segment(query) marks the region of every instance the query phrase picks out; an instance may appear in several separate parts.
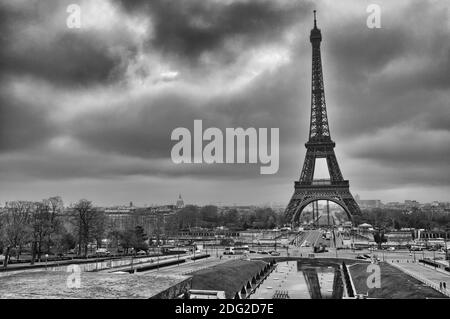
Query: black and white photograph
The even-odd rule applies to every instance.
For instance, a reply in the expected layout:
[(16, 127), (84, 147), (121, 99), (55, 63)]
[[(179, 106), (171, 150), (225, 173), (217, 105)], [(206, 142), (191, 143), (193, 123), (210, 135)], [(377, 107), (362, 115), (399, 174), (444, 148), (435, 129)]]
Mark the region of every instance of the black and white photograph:
[(283, 311), (275, 299), (293, 299), (282, 304), (302, 306), (300, 299), (449, 299), (450, 287), (450, 0), (0, 0), (0, 299), (173, 299), (169, 313), (202, 317), (248, 313), (275, 318)]

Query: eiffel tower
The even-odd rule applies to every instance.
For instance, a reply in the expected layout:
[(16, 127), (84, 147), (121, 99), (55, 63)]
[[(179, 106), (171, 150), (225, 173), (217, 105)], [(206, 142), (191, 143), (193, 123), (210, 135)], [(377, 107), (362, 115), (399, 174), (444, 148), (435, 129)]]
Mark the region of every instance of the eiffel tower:
[[(321, 60), (320, 45), (322, 38), (320, 29), (317, 28), (316, 16), (316, 12), (314, 9), (314, 27), (311, 31), (310, 36), (310, 41), (312, 45), (312, 77), (311, 110), (309, 139), (305, 146), (307, 150), (301, 174), (299, 181), (295, 181), (295, 191), (285, 211), (285, 215), (293, 224), (297, 223), (304, 208), (312, 202), (320, 200), (326, 200), (334, 202), (343, 208), (351, 221), (353, 215), (358, 215), (361, 213), (358, 205), (349, 190), (349, 181), (344, 179), (339, 167), (334, 150), (335, 142), (331, 139), (327, 116)], [(327, 163), (330, 179), (313, 180), (316, 158), (325, 158)]]

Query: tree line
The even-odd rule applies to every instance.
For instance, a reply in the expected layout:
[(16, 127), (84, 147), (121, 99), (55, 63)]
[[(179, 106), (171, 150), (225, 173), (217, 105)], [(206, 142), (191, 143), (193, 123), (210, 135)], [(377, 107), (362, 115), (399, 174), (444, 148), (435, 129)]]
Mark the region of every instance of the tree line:
[(224, 226), (232, 230), (243, 230), (251, 228), (256, 229), (270, 229), (284, 225), (286, 221), (283, 213), (276, 213), (272, 208), (256, 208), (248, 210), (241, 210), (234, 208), (219, 210), (215, 205), (208, 205), (201, 207), (193, 205), (189, 205), (179, 210), (169, 223), (170, 228), (169, 231), (173, 232), (195, 228), (207, 228), (211, 229), (217, 227)]
[(401, 210), (381, 208), (377, 208), (373, 209), (369, 209), (363, 210), (361, 216), (354, 216), (354, 223), (357, 225), (361, 223), (368, 223), (377, 228), (390, 229), (394, 229), (398, 230), (402, 228), (409, 228), (430, 230), (439, 231), (450, 231), (450, 214), (446, 212), (436, 212), (434, 213), (425, 211), (419, 208), (414, 208), (410, 210)]
[(72, 205), (66, 212), (62, 199), (57, 196), (36, 202), (30, 201), (13, 201), (6, 204), (4, 209), (0, 214), (0, 253), (4, 255), (4, 267), (7, 267), (10, 256), (15, 256), (16, 260), (20, 260), (20, 256), (25, 250), (31, 254), (30, 260), (31, 264), (42, 260), (43, 254), (61, 254), (70, 250), (80, 256), (87, 257), (89, 252), (89, 245), (95, 241), (98, 247), (102, 247), (102, 240), (106, 238), (110, 239), (113, 246), (123, 248), (127, 254), (130, 249), (136, 250), (148, 250), (147, 237), (141, 225), (137, 225), (132, 229), (119, 230), (108, 224), (107, 215), (102, 210), (95, 207), (91, 201), (83, 199)]
[[(44, 254), (60, 254), (64, 252), (71, 251), (79, 256), (85, 257), (89, 256), (89, 248), (92, 243), (96, 243), (96, 247), (102, 247), (104, 238), (109, 240), (109, 247), (122, 248), (125, 253), (142, 250), (147, 251), (153, 243), (157, 245), (163, 242), (163, 235), (197, 227), (212, 229), (221, 226), (234, 230), (241, 230), (250, 228), (261, 229), (268, 229), (283, 225), (285, 221), (283, 215), (275, 212), (270, 208), (259, 208), (243, 211), (233, 208), (219, 211), (216, 206), (210, 205), (201, 207), (189, 205), (165, 220), (157, 216), (153, 221), (153, 227), (152, 234), (146, 234), (141, 224), (132, 223), (127, 229), (120, 229), (110, 222), (103, 210), (95, 207), (91, 201), (82, 199), (65, 209), (61, 197), (57, 196), (36, 202), (30, 201), (16, 201), (8, 202), (0, 216), (0, 252), (5, 256), (4, 263), (5, 268), (11, 255), (18, 260), (24, 251), (30, 254), (31, 263), (41, 261)], [(150, 235), (156, 240), (148, 240)]]
[(52, 197), (39, 202), (23, 201), (15, 201), (6, 203), (5, 211), (0, 215), (0, 246), (5, 256), (5, 267), (13, 248), (16, 258), (19, 258), (23, 247), (27, 245), (31, 245), (32, 262), (33, 264), (36, 258), (40, 260), (43, 252), (48, 250), (52, 242), (59, 244), (63, 242), (62, 237), (65, 234), (62, 232), (63, 228), (59, 217), (64, 209), (62, 201), (60, 197)]

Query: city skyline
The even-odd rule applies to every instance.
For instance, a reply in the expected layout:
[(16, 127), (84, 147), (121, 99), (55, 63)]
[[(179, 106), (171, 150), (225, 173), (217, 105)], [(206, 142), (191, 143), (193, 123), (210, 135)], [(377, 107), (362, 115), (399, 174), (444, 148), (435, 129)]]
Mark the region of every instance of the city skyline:
[[(183, 206), (195, 205), (193, 206), (206, 206), (210, 205), (220, 207), (246, 206), (261, 207), (276, 207), (278, 208), (287, 206), (285, 202), (272, 201), (250, 202), (245, 203), (227, 202), (204, 201), (202, 202), (185, 201), (183, 196)], [(140, 208), (161, 207), (172, 206), (177, 206), (178, 197), (166, 202), (162, 201), (146, 202), (133, 202), (135, 201), (121, 202), (99, 203), (91, 200), (96, 207), (112, 208), (120, 207), (125, 208), (129, 207)], [(445, 201), (434, 201), (422, 202), (411, 198), (398, 201), (387, 201), (377, 198), (360, 198), (359, 194), (355, 194), (355, 198), (357, 202), (378, 202), (382, 205), (396, 204), (403, 205), (410, 204), (410, 202), (417, 202), (418, 205), (427, 205), (436, 203), (449, 204), (450, 200)], [(69, 207), (75, 204), (77, 202), (68, 202), (61, 198), (65, 206)], [(326, 200), (320, 200), (318, 205), (325, 205)], [(340, 208), (339, 204), (330, 201), (330, 205), (334, 205)], [(3, 202), (0, 206), (1, 207), (9, 202), (15, 201), (13, 200)], [(35, 200), (37, 201), (44, 200), (45, 198)], [(18, 199), (22, 201), (27, 199)], [(59, 196), (58, 194), (53, 196)]]
[[(444, 1), (381, 1), (381, 29), (370, 29), (366, 24), (368, 2), (290, 1), (210, 1), (191, 1), (183, 4), (155, 1), (151, 2), (99, 1), (80, 1), (82, 28), (73, 30), (66, 26), (68, 1), (0, 2), (3, 28), (8, 36), (1, 39), (0, 114), (0, 202), (15, 200), (36, 200), (59, 194), (67, 204), (86, 197), (100, 207), (133, 201), (136, 205), (173, 203), (180, 192), (187, 203), (207, 204), (213, 202), (244, 204), (271, 202), (288, 203), (294, 182), (299, 177), (309, 128), (311, 63), (309, 35), (312, 24), (312, 10), (317, 9), (319, 27), (323, 33), (322, 62), (331, 135), (338, 144), (336, 155), (353, 192), (363, 199), (379, 199), (385, 202), (416, 200), (420, 202), (450, 201), (450, 147), (449, 114), (450, 25)], [(261, 177), (258, 164), (176, 164), (171, 161), (171, 131), (179, 126), (191, 128), (194, 119), (200, 119), (208, 126), (222, 128), (231, 127), (280, 128), (280, 167), (277, 174)]]

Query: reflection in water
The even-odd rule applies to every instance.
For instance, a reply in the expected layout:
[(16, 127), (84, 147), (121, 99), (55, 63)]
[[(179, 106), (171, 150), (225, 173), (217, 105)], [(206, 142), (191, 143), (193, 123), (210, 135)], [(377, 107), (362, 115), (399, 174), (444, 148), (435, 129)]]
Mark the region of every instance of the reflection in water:
[(342, 298), (342, 291), (340, 283), (340, 274), (337, 265), (330, 266), (324, 265), (317, 266), (305, 261), (289, 261), (278, 263), (276, 269), (268, 276), (257, 290), (250, 298), (253, 299), (271, 299), (280, 292), (287, 292), (290, 299), (299, 299)]

